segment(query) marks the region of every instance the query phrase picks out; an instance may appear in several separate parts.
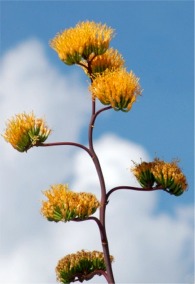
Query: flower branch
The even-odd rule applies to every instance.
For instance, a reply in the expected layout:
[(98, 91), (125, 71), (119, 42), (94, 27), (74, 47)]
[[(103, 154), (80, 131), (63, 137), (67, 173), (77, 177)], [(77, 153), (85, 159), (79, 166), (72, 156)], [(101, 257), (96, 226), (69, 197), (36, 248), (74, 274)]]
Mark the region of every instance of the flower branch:
[(72, 146), (76, 147), (81, 148), (84, 150), (92, 157), (92, 153), (91, 152), (88, 148), (83, 145), (79, 143), (73, 142), (52, 142), (50, 143), (40, 143), (35, 146), (40, 147), (45, 147), (60, 146)]
[(132, 187), (134, 186), (117, 186), (119, 187), (115, 187), (108, 191), (106, 195), (106, 199), (108, 203), (108, 199), (110, 195), (114, 192), (118, 190), (127, 190), (142, 191), (142, 192), (149, 191), (162, 190), (163, 188), (159, 186), (154, 187), (150, 188)]
[(98, 226), (101, 236), (101, 239), (104, 239), (103, 231), (103, 227), (102, 224), (98, 218), (91, 216), (90, 217), (86, 217), (85, 219), (76, 218), (72, 219), (72, 221), (79, 222), (88, 221), (90, 220), (95, 221)]
[(109, 283), (114, 283), (114, 277), (111, 265), (109, 249), (106, 231), (105, 222), (106, 199), (106, 190), (104, 178), (100, 163), (93, 146), (93, 130), (95, 122), (97, 115), (106, 110), (110, 109), (110, 107), (106, 107), (101, 109), (97, 112), (95, 114), (95, 100), (92, 100), (93, 107), (92, 110), (92, 114), (91, 119), (89, 125), (89, 131), (88, 135), (89, 141), (89, 145), (90, 151), (93, 157), (93, 162), (95, 166), (96, 170), (99, 180), (101, 192), (100, 213), (100, 217), (99, 221), (101, 225), (100, 231), (101, 237), (102, 246), (104, 254), (104, 257), (106, 265), (108, 275)]

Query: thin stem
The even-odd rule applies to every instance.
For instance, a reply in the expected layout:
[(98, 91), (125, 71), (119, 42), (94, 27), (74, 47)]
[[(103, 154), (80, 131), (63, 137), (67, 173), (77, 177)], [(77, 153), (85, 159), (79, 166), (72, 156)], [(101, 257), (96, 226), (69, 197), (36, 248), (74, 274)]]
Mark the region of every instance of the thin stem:
[(79, 222), (91, 220), (95, 221), (98, 226), (101, 237), (102, 240), (104, 237), (103, 232), (103, 228), (101, 223), (99, 219), (95, 217), (91, 216), (89, 217), (88, 217), (84, 219), (76, 218), (72, 219), (72, 221)]
[(41, 146), (42, 147), (60, 146), (68, 146), (66, 145), (71, 146), (78, 147), (83, 149), (92, 157), (91, 151), (88, 148), (81, 144), (73, 142), (53, 142), (51, 143), (41, 143), (36, 145), (37, 147)]
[(80, 62), (76, 64), (78, 65), (86, 69), (87, 69), (88, 72), (88, 65), (87, 67), (84, 63)]
[(100, 230), (102, 246), (103, 249), (106, 266), (108, 277), (108, 283), (115, 283), (110, 259), (110, 255), (107, 237), (106, 230), (105, 222), (105, 218), (106, 204), (107, 204), (106, 199), (106, 192), (105, 183), (102, 171), (98, 158), (95, 153), (93, 149), (90, 149), (94, 156), (93, 155), (93, 160), (99, 179), (101, 190), (101, 196), (100, 215), (100, 220), (101, 226), (99, 226)]
[(102, 271), (102, 275), (104, 276), (108, 283), (109, 283), (109, 281), (108, 274), (104, 271)]
[(96, 112), (93, 119), (93, 123), (94, 123), (97, 116), (102, 112), (113, 108), (110, 106), (102, 108)]
[(95, 101), (93, 101), (92, 104), (92, 113), (91, 120), (89, 126), (89, 134), (88, 132), (89, 140), (89, 148), (93, 150), (94, 152), (93, 145), (93, 132), (95, 121), (98, 115), (102, 112), (108, 110), (112, 108), (111, 106), (105, 107), (101, 109), (96, 112), (95, 111)]
[[(130, 186), (117, 186), (119, 187), (115, 187), (108, 191), (108, 193), (106, 195), (106, 200), (108, 201), (109, 196), (114, 192), (118, 190), (122, 190), (122, 189), (126, 190), (130, 190), (143, 191), (141, 192), (148, 191), (161, 190), (163, 189), (162, 187), (158, 187), (157, 185), (157, 187), (147, 188), (134, 187)], [(166, 189), (163, 190), (167, 191)]]

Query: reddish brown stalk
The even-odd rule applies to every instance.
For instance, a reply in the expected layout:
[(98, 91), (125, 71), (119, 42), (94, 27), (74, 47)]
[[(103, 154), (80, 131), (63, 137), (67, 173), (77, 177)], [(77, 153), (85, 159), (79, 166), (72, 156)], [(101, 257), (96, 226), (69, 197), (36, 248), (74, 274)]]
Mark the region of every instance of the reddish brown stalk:
[[(115, 283), (111, 264), (110, 257), (109, 249), (106, 231), (105, 221), (106, 203), (107, 205), (106, 198), (106, 188), (103, 174), (99, 160), (95, 152), (93, 145), (93, 131), (96, 118), (101, 112), (111, 108), (110, 106), (108, 107), (103, 108), (96, 112), (96, 103), (95, 98), (92, 97), (92, 108), (91, 119), (89, 125), (88, 135), (89, 149), (93, 162), (95, 166), (96, 170), (99, 180), (101, 191), (101, 196), (100, 215), (99, 220), (101, 224), (101, 229), (99, 226), (100, 232), (102, 245), (104, 256), (106, 266), (107, 274), (107, 279), (108, 283)], [(91, 84), (93, 81), (93, 76), (92, 72), (91, 63), (93, 61), (89, 61), (88, 64), (88, 72), (90, 76)]]
[(100, 218), (101, 228), (99, 227), (100, 231), (102, 246), (104, 254), (104, 257), (106, 265), (108, 281), (108, 283), (115, 283), (111, 264), (110, 257), (109, 248), (106, 231), (105, 221), (106, 203), (107, 205), (106, 196), (106, 188), (104, 178), (99, 160), (95, 152), (93, 145), (93, 130), (95, 122), (95, 120), (98, 114), (99, 114), (103, 111), (110, 109), (112, 107), (106, 107), (96, 112), (95, 111), (95, 100), (92, 100), (92, 111), (91, 120), (89, 126), (88, 138), (89, 140), (89, 149), (98, 175), (101, 191), (101, 197), (100, 214)]
[[(119, 187), (115, 187), (108, 191), (107, 195), (106, 193), (106, 199), (108, 203), (108, 199), (110, 195), (114, 192), (118, 190), (133, 190), (145, 192), (146, 191), (151, 191), (160, 190), (164, 189), (161, 187), (155, 186), (157, 187), (147, 188), (134, 187), (130, 186), (117, 186)], [(167, 191), (166, 189), (163, 190)]]
[(91, 216), (89, 217), (88, 217), (84, 219), (76, 218), (72, 219), (72, 221), (79, 222), (92, 220), (95, 221), (99, 228), (101, 239), (105, 236), (102, 235), (103, 228), (101, 223), (99, 219), (95, 217)]
[(35, 145), (38, 146), (46, 147), (55, 146), (72, 146), (82, 148), (84, 150), (92, 157), (91, 154), (90, 150), (88, 148), (81, 144), (73, 142), (52, 142), (50, 143), (42, 143)]

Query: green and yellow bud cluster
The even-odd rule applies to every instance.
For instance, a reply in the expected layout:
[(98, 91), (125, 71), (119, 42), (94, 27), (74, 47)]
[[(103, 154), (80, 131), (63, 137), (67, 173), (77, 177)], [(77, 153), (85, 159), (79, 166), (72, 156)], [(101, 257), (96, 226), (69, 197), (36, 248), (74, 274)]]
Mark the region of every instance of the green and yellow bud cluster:
[(75, 218), (83, 219), (91, 215), (96, 211), (99, 206), (99, 202), (93, 194), (89, 193), (82, 192), (78, 193), (76, 192), (72, 192), (68, 187), (68, 185), (60, 184), (52, 185), (50, 189), (43, 192), (48, 199), (47, 201), (42, 201), (42, 206), (41, 211), (42, 215), (50, 221), (56, 221), (54, 222), (65, 221), (63, 222), (69, 221)]
[(7, 122), (7, 127), (4, 134), (2, 135), (6, 141), (10, 143), (15, 149), (21, 152), (22, 152), (26, 151), (32, 147), (37, 145), (45, 141), (48, 137), (51, 131), (46, 125), (44, 120), (40, 118), (36, 118), (33, 112), (29, 114), (24, 113), (18, 114)]
[(155, 178), (156, 183), (160, 185), (164, 188), (169, 189), (169, 192), (178, 196), (182, 194), (187, 188), (187, 183), (185, 175), (183, 174), (181, 170), (178, 166), (178, 161), (174, 161), (171, 163), (166, 163), (163, 161), (156, 159), (151, 171)]
[(74, 28), (65, 29), (62, 33), (58, 33), (55, 38), (51, 40), (50, 44), (52, 48), (56, 51), (60, 59), (67, 65), (78, 64), (82, 59), (87, 60), (93, 54), (94, 56), (103, 54), (108, 48), (113, 35), (114, 30), (100, 23), (96, 23), (92, 21), (87, 21), (85, 22), (81, 22), (77, 24)]
[(123, 68), (122, 68), (111, 71), (107, 70), (102, 74), (96, 77), (89, 88), (94, 98), (98, 98), (102, 104), (107, 105), (111, 105), (113, 109), (117, 111), (120, 110), (126, 112), (130, 110), (138, 95), (141, 95), (141, 89), (139, 83), (139, 79), (134, 75), (132, 71), (129, 73)]
[(132, 170), (133, 173), (139, 182), (141, 186), (147, 188), (151, 188), (154, 184), (155, 180), (153, 175), (151, 171), (151, 170), (153, 163), (151, 162), (143, 162), (140, 164), (135, 164), (135, 166)]
[(160, 160), (157, 158), (152, 162), (143, 162), (140, 164), (136, 164), (134, 165), (136, 166), (131, 169), (133, 173), (142, 187), (149, 188), (156, 184), (156, 186), (160, 188), (165, 189), (171, 194), (178, 196), (182, 194), (187, 188), (187, 183), (185, 175), (182, 172), (178, 165), (178, 161), (174, 161), (170, 163), (167, 163), (162, 160)]
[[(98, 275), (100, 270), (101, 271), (106, 271), (106, 266), (104, 260), (104, 256), (102, 252), (95, 251), (89, 252), (83, 250), (74, 254), (70, 254), (61, 259), (58, 263), (57, 268), (56, 266), (57, 281), (58, 281), (62, 283), (68, 283), (78, 281), (83, 282), (83, 280), (89, 280), (93, 276), (96, 274), (96, 270)], [(109, 260), (113, 261), (113, 257), (111, 255)], [(91, 276), (89, 275), (93, 273), (94, 274), (90, 277)]]

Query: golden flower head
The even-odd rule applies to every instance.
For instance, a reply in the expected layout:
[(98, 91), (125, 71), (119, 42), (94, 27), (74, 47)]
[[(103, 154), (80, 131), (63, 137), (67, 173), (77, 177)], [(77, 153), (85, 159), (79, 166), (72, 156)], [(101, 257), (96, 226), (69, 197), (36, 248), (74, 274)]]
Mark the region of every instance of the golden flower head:
[(178, 161), (174, 161), (170, 163), (165, 162), (162, 160), (157, 159), (159, 158), (155, 158), (153, 162), (143, 162), (140, 164), (136, 164), (134, 165), (136, 166), (131, 169), (141, 186), (146, 188), (148, 187), (152, 187), (155, 182), (156, 186), (166, 190), (168, 192), (177, 196), (181, 195), (187, 188), (187, 183), (185, 175), (182, 172), (178, 165)]
[(143, 163), (139, 164), (134, 163), (135, 165), (131, 170), (137, 179), (141, 186), (147, 188), (151, 188), (154, 184), (155, 180), (153, 175), (151, 171), (153, 164), (152, 162), (141, 162)]
[(178, 165), (178, 161), (174, 161), (170, 163), (167, 163), (163, 161), (156, 158), (154, 161), (154, 164), (151, 170), (151, 171), (154, 176), (156, 183), (169, 191), (170, 194), (173, 194), (177, 196), (181, 195), (187, 188), (187, 183), (185, 175), (182, 172)]
[[(104, 54), (96, 56), (91, 60), (90, 65), (90, 70), (91, 74), (88, 74), (89, 73), (85, 71), (89, 69), (84, 67), (83, 69), (87, 74), (90, 78), (92, 73), (93, 77), (97, 76), (95, 75), (101, 73), (102, 74), (106, 69), (112, 70), (120, 68), (124, 66), (124, 60), (121, 54), (116, 50), (112, 48), (109, 48)], [(81, 63), (87, 67), (86, 63), (84, 61)]]
[(99, 203), (94, 194), (81, 192), (80, 193), (69, 191), (68, 185), (58, 184), (51, 186), (51, 190), (47, 190), (42, 193), (49, 199), (46, 201), (42, 201), (42, 206), (41, 211), (42, 215), (50, 221), (56, 221), (54, 222), (62, 221), (66, 222), (72, 219), (77, 218), (83, 219), (91, 215), (96, 211), (99, 206)]
[[(96, 251), (88, 252), (83, 250), (74, 254), (70, 254), (59, 260), (58, 264), (56, 268), (57, 281), (61, 282), (62, 283), (68, 283), (78, 281), (83, 282), (84, 280), (88, 280), (92, 278), (96, 273), (95, 274), (96, 270), (98, 275), (100, 270), (106, 271), (106, 266), (104, 260), (104, 256), (102, 252)], [(113, 261), (113, 256), (110, 256), (110, 260)]]
[(129, 111), (131, 109), (132, 105), (136, 100), (137, 96), (141, 94), (141, 89), (139, 83), (139, 79), (134, 75), (132, 71), (129, 73), (123, 68), (122, 68), (111, 71), (107, 70), (102, 74), (97, 76), (93, 81), (89, 88), (94, 98), (98, 98), (104, 105), (111, 105), (116, 111), (121, 110), (125, 112)]
[(18, 114), (7, 122), (7, 127), (4, 134), (2, 135), (6, 141), (10, 143), (15, 149), (21, 152), (22, 152), (26, 151), (32, 147), (37, 145), (45, 141), (48, 137), (51, 131), (46, 125), (44, 120), (40, 118), (36, 118), (33, 112), (29, 114), (24, 113)]
[(108, 48), (113, 35), (114, 30), (100, 23), (96, 23), (92, 21), (87, 21), (85, 22), (81, 22), (77, 24), (74, 28), (70, 28), (65, 30), (61, 33), (59, 33), (50, 41), (50, 45), (57, 53), (60, 59), (65, 63), (69, 65), (75, 64), (80, 62), (83, 57), (86, 61), (91, 54), (98, 55), (103, 54)]

